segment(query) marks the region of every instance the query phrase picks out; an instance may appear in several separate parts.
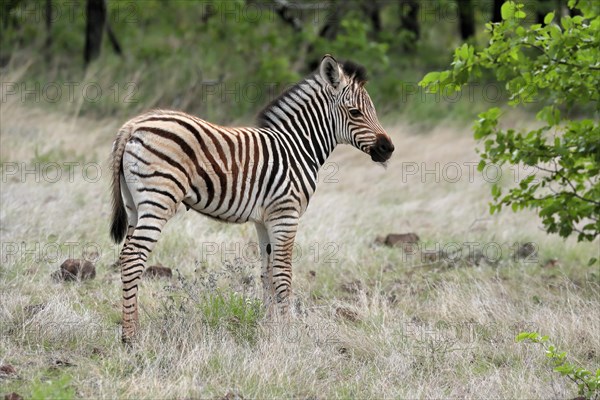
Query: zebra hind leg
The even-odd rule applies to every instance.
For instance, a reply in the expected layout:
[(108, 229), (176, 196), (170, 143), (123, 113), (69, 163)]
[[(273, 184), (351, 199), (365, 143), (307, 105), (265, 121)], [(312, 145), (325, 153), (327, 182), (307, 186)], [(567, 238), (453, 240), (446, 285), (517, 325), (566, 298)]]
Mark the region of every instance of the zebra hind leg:
[(148, 257), (157, 242), (163, 227), (177, 209), (176, 205), (164, 208), (153, 202), (143, 202), (138, 205), (137, 211), (139, 216), (137, 222), (120, 254), (121, 277), (123, 288), (123, 301), (122, 342), (130, 343), (138, 331), (139, 319), (137, 293), (142, 274), (145, 269)]

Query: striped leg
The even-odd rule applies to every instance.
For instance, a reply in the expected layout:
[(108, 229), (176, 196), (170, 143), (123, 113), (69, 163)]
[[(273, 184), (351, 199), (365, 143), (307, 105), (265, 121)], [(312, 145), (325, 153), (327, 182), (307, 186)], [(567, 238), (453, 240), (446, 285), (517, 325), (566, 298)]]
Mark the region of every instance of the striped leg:
[(261, 278), (263, 289), (263, 304), (266, 309), (268, 318), (272, 317), (274, 308), (273, 306), (274, 292), (272, 272), (272, 248), (267, 230), (265, 226), (257, 222), (255, 225), (259, 242), (262, 263)]
[(292, 292), (291, 286), (292, 274), (292, 252), (298, 224), (298, 219), (293, 217), (281, 217), (266, 225), (271, 239), (273, 253), (272, 258), (272, 276), (271, 285), (277, 303), (279, 316), (284, 317), (288, 315)]
[(149, 255), (157, 242), (162, 229), (174, 212), (170, 211), (176, 207), (164, 209), (156, 203), (142, 202), (138, 208), (139, 218), (136, 226), (122, 250), (120, 255), (121, 275), (123, 287), (123, 323), (122, 340), (126, 343), (130, 342), (137, 331), (139, 322), (137, 298), (138, 286)]

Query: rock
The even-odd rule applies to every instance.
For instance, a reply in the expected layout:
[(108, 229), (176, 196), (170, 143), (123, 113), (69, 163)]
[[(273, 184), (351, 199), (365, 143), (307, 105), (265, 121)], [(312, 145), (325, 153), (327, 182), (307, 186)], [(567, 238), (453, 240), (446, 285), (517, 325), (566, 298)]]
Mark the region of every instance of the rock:
[(54, 272), (51, 276), (57, 281), (74, 281), (76, 280), (81, 281), (94, 279), (96, 275), (96, 271), (94, 265), (89, 261), (82, 259), (67, 259), (62, 264), (59, 270)]
[(158, 265), (151, 266), (146, 268), (143, 275), (146, 277), (153, 278), (160, 278), (162, 277), (171, 278), (173, 274), (171, 269), (160, 264), (156, 264)]
[(404, 233), (402, 234), (388, 234), (384, 241), (384, 245), (392, 247), (403, 247), (407, 244), (415, 244), (420, 241), (419, 236), (415, 233)]
[(385, 237), (379, 236), (375, 239), (374, 243), (377, 245), (384, 245), (390, 247), (397, 247), (401, 248), (405, 253), (412, 254), (416, 254), (418, 249), (419, 237), (416, 233), (404, 233), (402, 234), (389, 234)]
[(5, 364), (5, 365), (0, 366), (0, 376), (5, 376), (16, 375), (16, 371), (14, 367), (13, 366), (9, 364)]
[(537, 257), (537, 246), (535, 243), (531, 242), (527, 242), (520, 246), (518, 250), (516, 251), (515, 255), (517, 259), (530, 259), (527, 261), (534, 261)]
[(350, 321), (355, 322), (359, 320), (359, 316), (358, 313), (348, 308), (344, 307), (338, 307), (336, 310), (336, 316)]
[(544, 263), (543, 268), (553, 268), (558, 266), (559, 264), (559, 260), (557, 259), (549, 259)]
[(13, 392), (9, 394), (7, 394), (4, 396), (4, 400), (23, 400), (23, 397), (16, 393), (17, 392)]

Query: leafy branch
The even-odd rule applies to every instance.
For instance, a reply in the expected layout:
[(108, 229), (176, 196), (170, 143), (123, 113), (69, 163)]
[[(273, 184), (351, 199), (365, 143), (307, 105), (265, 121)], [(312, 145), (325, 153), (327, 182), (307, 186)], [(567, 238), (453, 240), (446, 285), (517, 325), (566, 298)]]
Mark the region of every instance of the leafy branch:
[[(555, 345), (549, 342), (549, 337), (541, 335), (535, 332), (521, 332), (516, 337), (516, 342), (522, 342), (527, 341), (541, 345), (545, 349), (546, 357), (551, 361), (554, 371), (559, 373), (574, 383), (578, 386), (578, 394), (588, 399), (596, 399), (600, 398), (600, 368), (594, 373), (568, 361), (566, 352), (560, 352)], [(578, 362), (579, 365), (582, 363)]]
[[(464, 44), (455, 50), (451, 69), (427, 73), (419, 84), (431, 92), (460, 90), (467, 83), (482, 76), (482, 70), (491, 71), (498, 82), (503, 82), (509, 97), (508, 105), (515, 107), (528, 105), (529, 109), (537, 107), (536, 119), (544, 124), (541, 128), (530, 130), (502, 129), (499, 124), (502, 113), (500, 108), (494, 107), (480, 114), (474, 126), (474, 137), (481, 142), (479, 171), (489, 164), (501, 165), (522, 165), (536, 168), (537, 173), (515, 182), (514, 186), (506, 188), (498, 184), (492, 186), (491, 213), (499, 212), (503, 206), (511, 206), (514, 212), (526, 208), (536, 209), (547, 231), (566, 237), (576, 232), (578, 240), (592, 241), (600, 235), (600, 131), (599, 118), (600, 56), (600, 4), (591, 0), (569, 0), (569, 8), (579, 8), (581, 15), (561, 17), (560, 24), (555, 23), (555, 13), (545, 15), (544, 24), (526, 24), (523, 4), (512, 1), (505, 2), (501, 8), (502, 22), (486, 24), (486, 31), (490, 38), (487, 46), (479, 50), (468, 44)], [(571, 119), (570, 115), (585, 116)]]

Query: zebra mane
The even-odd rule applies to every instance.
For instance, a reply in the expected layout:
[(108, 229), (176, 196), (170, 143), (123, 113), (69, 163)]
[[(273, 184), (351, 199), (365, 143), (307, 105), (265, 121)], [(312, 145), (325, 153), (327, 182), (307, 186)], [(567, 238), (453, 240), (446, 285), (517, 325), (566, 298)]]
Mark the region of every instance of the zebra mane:
[(361, 65), (355, 63), (351, 61), (346, 61), (342, 63), (342, 68), (345, 74), (356, 82), (364, 85), (368, 80), (366, 68)]
[(257, 116), (257, 123), (258, 127), (264, 127), (268, 126), (268, 119), (266, 115), (271, 109), (275, 107), (292, 94), (300, 90), (301, 85), (305, 83), (308, 80), (314, 78), (315, 74), (313, 74), (301, 81), (293, 85), (288, 88), (282, 93), (274, 99), (259, 112)]
[[(257, 123), (258, 127), (264, 127), (268, 126), (266, 114), (274, 107), (281, 103), (292, 94), (300, 90), (301, 86), (309, 80), (317, 80), (316, 76), (320, 73), (316, 70), (314, 73), (308, 76), (301, 81), (290, 87), (264, 107), (257, 115)], [(364, 67), (351, 61), (345, 61), (340, 64), (345, 75), (360, 85), (364, 85), (367, 81), (367, 73)]]

